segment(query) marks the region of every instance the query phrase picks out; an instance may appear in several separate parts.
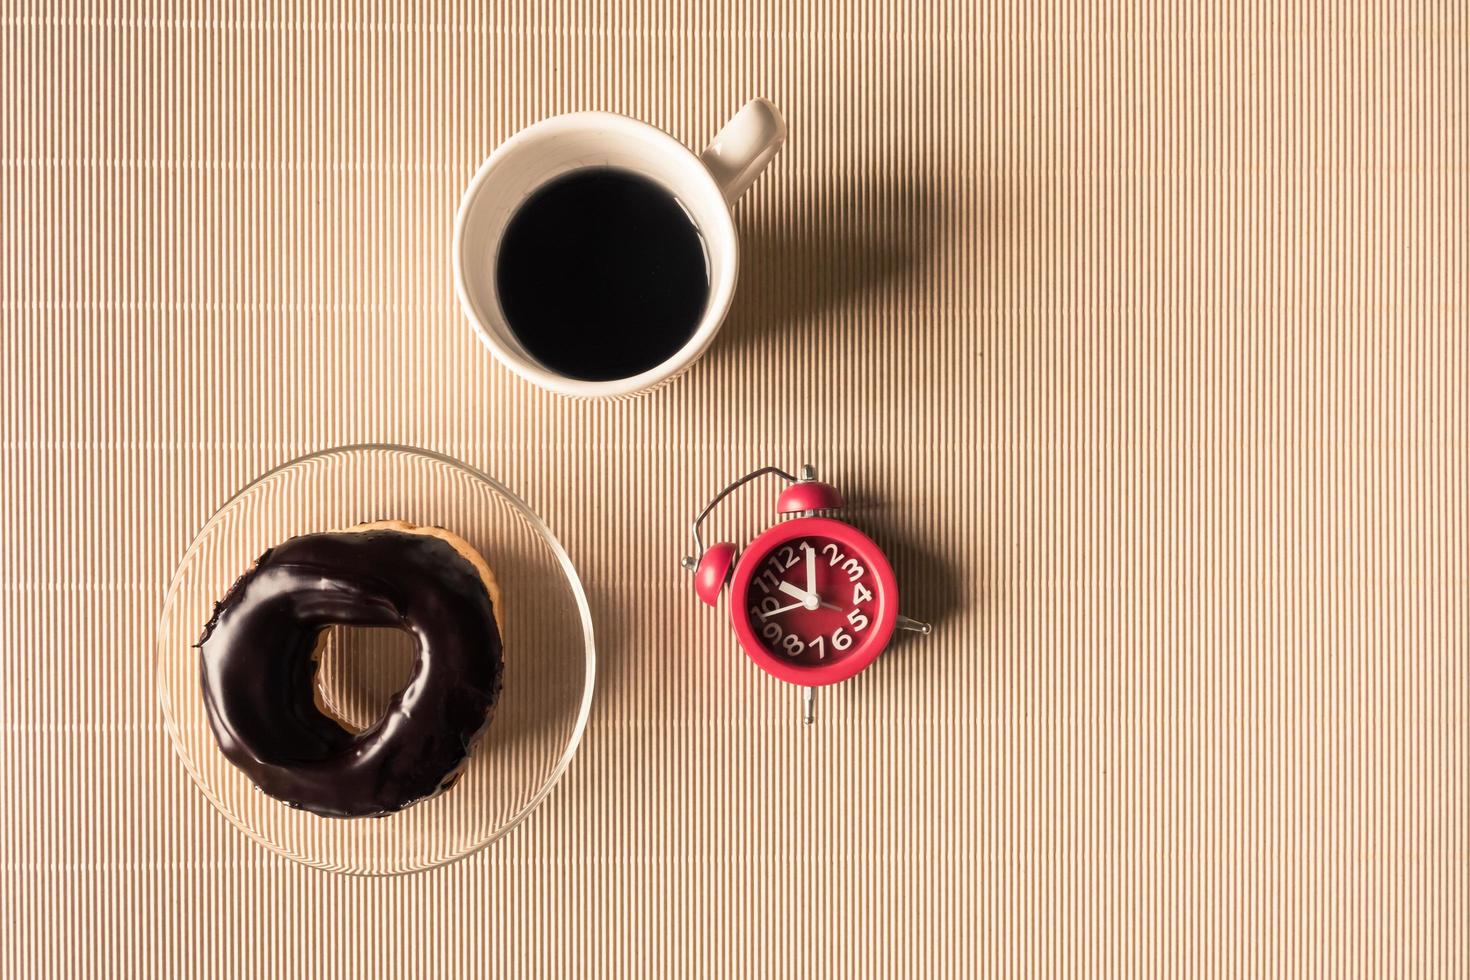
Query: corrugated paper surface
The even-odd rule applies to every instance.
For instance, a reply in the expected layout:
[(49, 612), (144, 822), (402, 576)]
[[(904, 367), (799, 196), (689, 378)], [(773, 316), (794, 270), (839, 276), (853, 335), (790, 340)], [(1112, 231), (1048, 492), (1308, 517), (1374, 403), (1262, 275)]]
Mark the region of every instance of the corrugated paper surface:
[[(1470, 969), (1470, 388), (1470, 17), (1464, 4), (765, 3), (15, 5), (0, 15), (0, 209), (3, 712), (2, 973), (15, 977), (298, 976), (1465, 976)], [(171, 570), (213, 509), (264, 470), (314, 449), (365, 441), (413, 444), (469, 461), (519, 491), (559, 534), (585, 579), (599, 635), (599, 684), (583, 749), (546, 803), (506, 839), (462, 863), (408, 877), (360, 880), (297, 867), (246, 839), (204, 801), (169, 748), (153, 686), (153, 633)], [(745, 249), (736, 305), (712, 353), (671, 387), (618, 404), (563, 401), (517, 381), (478, 344), (454, 301), (448, 243), (460, 191), (488, 151), (525, 124), (568, 109), (609, 108), (652, 122), (697, 147), (755, 94), (786, 111), (790, 143), (735, 213)], [(678, 568), (691, 516), (718, 486), (754, 465), (812, 463), (855, 501), (851, 517), (891, 549), (908, 613), (937, 625), (822, 699), (816, 727), (799, 725), (797, 694), (754, 669)], [(715, 534), (745, 541), (771, 521), (773, 490), (754, 488), (718, 517)]]

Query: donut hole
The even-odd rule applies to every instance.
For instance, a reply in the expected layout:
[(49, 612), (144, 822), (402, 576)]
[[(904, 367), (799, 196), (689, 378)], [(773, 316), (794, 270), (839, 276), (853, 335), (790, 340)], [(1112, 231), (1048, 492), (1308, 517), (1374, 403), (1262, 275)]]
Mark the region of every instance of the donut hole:
[(418, 649), (412, 633), (401, 629), (346, 626), (331, 626), (319, 636), (316, 656), (318, 663), (315, 680), (318, 707), (354, 734), (368, 729), (383, 717), (392, 698), (408, 684)]

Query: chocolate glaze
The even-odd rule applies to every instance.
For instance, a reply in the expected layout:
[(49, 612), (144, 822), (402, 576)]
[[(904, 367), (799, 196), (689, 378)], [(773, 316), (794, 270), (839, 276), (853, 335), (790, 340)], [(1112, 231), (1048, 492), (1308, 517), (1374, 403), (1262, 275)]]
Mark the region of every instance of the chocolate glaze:
[[(391, 528), (302, 535), (267, 551), (218, 604), (198, 643), (204, 702), (211, 727), (224, 754), (266, 793), (292, 806), (326, 816), (349, 817), (389, 814), (439, 791), (454, 779), (476, 735), (485, 727), (500, 690), (503, 664), (501, 639), (491, 599), (477, 568), (445, 539)], [(401, 628), (416, 637), (417, 655), (408, 685), (392, 698), (382, 718), (362, 733), (351, 733), (319, 709), (315, 700), (315, 650), (320, 633), (330, 625)]]

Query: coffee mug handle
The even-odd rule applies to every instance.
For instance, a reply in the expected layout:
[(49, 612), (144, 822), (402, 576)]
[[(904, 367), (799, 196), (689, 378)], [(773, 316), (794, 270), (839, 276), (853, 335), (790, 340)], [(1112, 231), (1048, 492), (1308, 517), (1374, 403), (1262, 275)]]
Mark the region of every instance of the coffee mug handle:
[(722, 128), (701, 155), (701, 159), (721, 188), (726, 202), (732, 205), (757, 178), (784, 143), (786, 131), (785, 123), (778, 109), (767, 100), (758, 98), (750, 101)]

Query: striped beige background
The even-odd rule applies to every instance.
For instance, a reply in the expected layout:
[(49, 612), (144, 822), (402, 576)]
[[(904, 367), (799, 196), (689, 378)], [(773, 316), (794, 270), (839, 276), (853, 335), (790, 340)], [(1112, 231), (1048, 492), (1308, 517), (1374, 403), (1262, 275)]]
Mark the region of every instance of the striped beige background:
[[(1470, 12), (1457, 0), (1374, 5), (859, 2), (328, 4), (74, 5), (6, 2), (0, 18), (0, 471), (4, 475), (0, 968), (6, 976), (859, 976), (1168, 975), (1465, 976), (1470, 970), (1470, 235)], [(587, 581), (600, 636), (599, 688), (584, 748), (545, 805), (508, 839), (462, 864), (408, 878), (360, 881), (294, 867), (251, 843), (205, 804), (169, 751), (152, 687), (150, 637), (172, 567), (210, 511), (260, 471), (308, 450), (359, 440), (408, 442), (464, 458), (521, 491), (561, 535)], [(459, 189), (492, 146), (535, 118), (580, 107), (624, 110), (697, 145), (756, 93), (787, 111), (791, 142), (737, 213), (746, 261), (733, 315), (714, 352), (677, 384), (629, 404), (570, 404), (528, 389), (479, 348), (453, 302), (447, 245)], [(801, 730), (794, 695), (751, 668), (678, 570), (688, 518), (707, 493), (747, 466), (811, 461), (861, 503), (854, 515), (895, 553), (909, 611), (939, 625), (824, 701), (818, 727)], [(770, 494), (755, 490), (721, 519), (720, 534), (746, 538), (770, 518)]]

